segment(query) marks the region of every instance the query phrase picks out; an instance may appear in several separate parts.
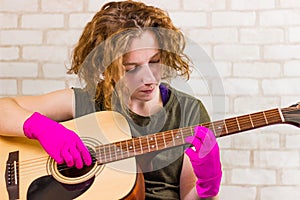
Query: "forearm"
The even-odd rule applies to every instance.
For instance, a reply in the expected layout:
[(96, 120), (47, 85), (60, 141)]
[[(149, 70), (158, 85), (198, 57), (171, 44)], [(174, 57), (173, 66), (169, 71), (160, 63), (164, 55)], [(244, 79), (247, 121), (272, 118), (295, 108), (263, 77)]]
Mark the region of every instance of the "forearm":
[(0, 100), (0, 108), (1, 112), (0, 119), (0, 135), (15, 136), (24, 136), (23, 129), (23, 127), (24, 121), (33, 113), (24, 109), (20, 106), (18, 104), (13, 98), (3, 98), (1, 99)]
[(195, 186), (190, 192), (186, 194), (186, 196), (182, 199), (187, 200), (219, 200), (218, 196), (212, 197), (202, 198), (198, 196)]

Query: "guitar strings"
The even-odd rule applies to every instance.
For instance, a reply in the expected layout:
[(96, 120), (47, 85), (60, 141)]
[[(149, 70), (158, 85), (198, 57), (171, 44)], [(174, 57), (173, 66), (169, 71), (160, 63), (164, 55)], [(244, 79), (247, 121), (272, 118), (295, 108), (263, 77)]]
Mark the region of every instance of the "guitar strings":
[[(157, 140), (156, 138), (155, 144), (146, 140), (146, 136), (142, 136), (138, 138), (134, 138), (124, 142), (131, 142), (133, 149), (129, 150), (127, 146), (122, 148), (122, 142), (116, 142), (111, 144), (107, 144), (96, 147), (98, 150), (95, 155), (97, 159), (94, 161), (100, 160), (108, 162), (110, 160), (107, 158), (115, 158), (117, 161), (118, 155), (116, 151), (112, 152), (117, 156), (111, 156), (111, 146), (114, 146), (115, 149), (119, 149), (122, 155), (121, 159), (136, 155), (138, 153), (144, 153), (145, 150), (146, 153), (157, 150), (160, 150), (160, 147), (165, 147), (169, 144), (178, 142), (178, 140), (174, 139), (174, 130), (169, 130), (171, 131), (166, 131), (164, 135), (162, 136), (154, 134), (152, 138), (159, 137), (163, 137), (163, 139)], [(267, 121), (271, 120), (271, 123), (278, 123), (282, 122), (278, 109), (273, 109), (275, 110), (271, 110), (259, 113), (249, 114), (249, 118), (246, 118), (247, 115), (207, 123), (199, 124), (208, 127), (212, 126), (213, 127), (217, 124), (221, 125), (222, 129), (221, 132), (226, 134), (227, 130), (235, 131), (239, 131), (239, 126), (250, 128), (256, 128), (252, 126), (255, 123), (259, 125), (268, 125)], [(31, 173), (33, 168), (34, 171), (41, 170), (45, 170), (45, 166), (49, 157), (48, 155), (43, 157), (37, 158), (16, 162), (19, 168), (22, 173)], [(290, 116), (285, 116), (286, 112), (297, 111), (300, 109), (293, 107), (289, 107), (287, 108), (281, 109), (285, 117), (294, 116), (300, 116), (300, 114), (296, 113), (292, 114), (287, 114)], [(175, 131), (180, 132), (184, 135), (189, 136), (191, 131), (191, 127), (186, 127)], [(148, 146), (148, 151), (144, 148), (137, 152), (136, 151), (137, 144), (138, 142), (141, 146), (154, 145), (156, 149), (152, 149)], [(105, 149), (110, 151), (110, 155), (109, 153), (102, 154), (99, 149)], [(58, 170), (64, 170), (69, 167), (62, 167)], [(268, 116), (264, 116), (263, 113), (267, 113), (269, 111)], [(101, 162), (98, 164), (103, 164), (106, 162)], [(260, 123), (264, 121), (267, 123)]]

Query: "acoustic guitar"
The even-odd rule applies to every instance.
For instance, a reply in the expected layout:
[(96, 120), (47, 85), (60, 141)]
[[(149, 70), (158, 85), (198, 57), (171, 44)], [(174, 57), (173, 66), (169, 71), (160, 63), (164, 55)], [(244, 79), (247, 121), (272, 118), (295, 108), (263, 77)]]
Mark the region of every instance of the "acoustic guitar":
[[(89, 149), (93, 159), (93, 164), (80, 169), (70, 168), (63, 164), (57, 164), (54, 160), (50, 158), (37, 141), (19, 137), (12, 137), (0, 136), (0, 145), (1, 149), (0, 154), (0, 200), (6, 200), (20, 199), (39, 200), (104, 199), (144, 199), (144, 182), (142, 173), (139, 173), (139, 169), (135, 157), (141, 155), (178, 146), (185, 144), (184, 138), (194, 134), (194, 126), (186, 127), (139, 137), (132, 138), (129, 126), (126, 120), (122, 115), (112, 111), (101, 111), (68, 121), (61, 123), (66, 127), (76, 132), (82, 139)], [(216, 137), (221, 137), (249, 130), (266, 126), (285, 123), (295, 125), (299, 127), (300, 119), (300, 106), (298, 104), (285, 108), (277, 108), (212, 122), (200, 124), (209, 128), (215, 133)]]

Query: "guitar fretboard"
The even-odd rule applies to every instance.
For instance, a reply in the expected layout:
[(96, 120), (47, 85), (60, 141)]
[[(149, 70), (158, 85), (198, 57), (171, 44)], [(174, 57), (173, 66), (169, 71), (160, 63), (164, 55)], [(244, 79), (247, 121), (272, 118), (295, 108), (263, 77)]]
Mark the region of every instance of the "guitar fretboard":
[[(185, 138), (194, 134), (194, 130), (195, 126), (190, 126), (188, 127), (180, 128), (172, 130), (148, 135), (108, 144), (101, 145), (96, 148), (96, 156), (98, 164), (103, 164), (136, 156), (173, 147), (178, 146), (185, 144)], [(204, 126), (210, 129), (215, 133), (216, 137), (220, 137), (248, 130), (270, 125), (284, 122), (280, 109), (277, 108), (269, 110), (231, 118), (226, 119), (202, 124), (198, 125)]]

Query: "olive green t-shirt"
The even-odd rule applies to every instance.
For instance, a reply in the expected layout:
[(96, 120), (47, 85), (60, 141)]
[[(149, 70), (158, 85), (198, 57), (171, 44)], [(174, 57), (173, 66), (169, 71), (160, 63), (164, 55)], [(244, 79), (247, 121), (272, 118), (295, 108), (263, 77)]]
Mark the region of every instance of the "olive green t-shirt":
[[(161, 110), (157, 113), (148, 117), (141, 116), (129, 111), (116, 110), (125, 116), (130, 126), (132, 136), (137, 137), (149, 134), (195, 125), (210, 121), (208, 114), (201, 101), (189, 95), (168, 86), (169, 90), (169, 99)], [(185, 145), (153, 153), (137, 158), (138, 162), (143, 162), (142, 166), (146, 166), (143, 170), (144, 180), (145, 178), (146, 199), (159, 199), (176, 200), (180, 199), (179, 187), (181, 170), (182, 166), (184, 150), (187, 146)], [(78, 88), (73, 88), (75, 93), (75, 115), (78, 117), (97, 111), (103, 111), (103, 106), (94, 102), (88, 93)]]

